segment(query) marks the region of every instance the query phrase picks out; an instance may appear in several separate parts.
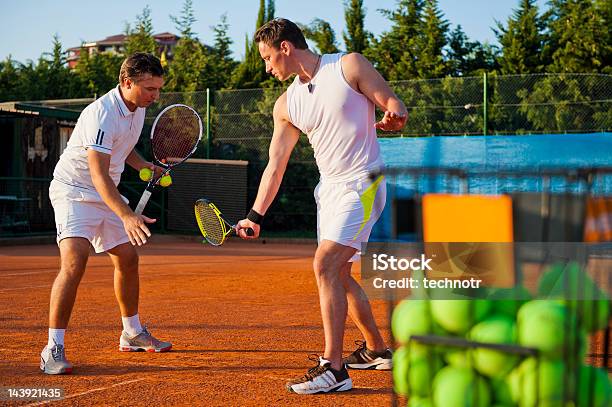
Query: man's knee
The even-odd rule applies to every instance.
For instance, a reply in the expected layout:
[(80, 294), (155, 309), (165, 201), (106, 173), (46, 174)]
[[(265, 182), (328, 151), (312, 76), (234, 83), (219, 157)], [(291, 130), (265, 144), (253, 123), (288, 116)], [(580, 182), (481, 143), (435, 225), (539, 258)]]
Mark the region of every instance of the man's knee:
[(137, 273), (139, 264), (139, 258), (138, 254), (136, 250), (130, 243), (122, 245), (109, 251), (112, 256), (115, 267), (119, 272), (124, 273)]
[(89, 254), (89, 243), (87, 240), (79, 238), (73, 238), (69, 239), (65, 239), (60, 242), (61, 266), (60, 273), (67, 278), (73, 278), (80, 279), (85, 271), (86, 266)]

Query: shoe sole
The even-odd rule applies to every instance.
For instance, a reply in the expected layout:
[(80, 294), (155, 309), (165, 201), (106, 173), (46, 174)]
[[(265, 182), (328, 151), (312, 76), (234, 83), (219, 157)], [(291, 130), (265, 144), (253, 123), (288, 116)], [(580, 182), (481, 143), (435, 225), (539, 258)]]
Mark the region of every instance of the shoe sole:
[(154, 348), (147, 348), (132, 346), (124, 346), (120, 345), (119, 347), (119, 351), (122, 352), (140, 352), (142, 351), (158, 353), (163, 352), (167, 352), (171, 350), (172, 349), (172, 345), (171, 345), (167, 347), (158, 349)]
[(289, 392), (302, 395), (317, 394), (348, 391), (352, 389), (352, 379), (349, 378), (339, 383), (335, 386), (331, 388), (326, 389), (308, 390), (300, 390), (296, 391), (291, 387), (287, 388)]
[(392, 370), (392, 361), (382, 361), (380, 362), (371, 363), (363, 364), (347, 364), (346, 367), (351, 369), (358, 370), (383, 370), (385, 371)]

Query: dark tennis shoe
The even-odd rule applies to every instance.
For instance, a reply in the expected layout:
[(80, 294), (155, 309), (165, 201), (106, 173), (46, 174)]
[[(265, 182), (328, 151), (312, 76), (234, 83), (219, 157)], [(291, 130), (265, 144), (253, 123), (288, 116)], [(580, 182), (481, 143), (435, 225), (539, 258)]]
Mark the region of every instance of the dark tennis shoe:
[(343, 359), (343, 363), (349, 368), (353, 369), (370, 370), (392, 370), (392, 352), (389, 348), (382, 352), (378, 353), (368, 349), (365, 341), (355, 341), (355, 343), (359, 347), (347, 357)]

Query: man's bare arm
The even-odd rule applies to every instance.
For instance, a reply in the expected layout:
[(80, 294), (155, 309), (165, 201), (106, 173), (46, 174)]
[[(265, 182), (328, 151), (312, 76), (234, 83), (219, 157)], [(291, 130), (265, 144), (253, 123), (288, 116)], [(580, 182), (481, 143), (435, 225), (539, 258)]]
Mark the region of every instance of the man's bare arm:
[(347, 81), (353, 88), (361, 93), (369, 99), (384, 112), (384, 116), (382, 120), (376, 123), (376, 127), (382, 130), (389, 131), (393, 131), (400, 130), (405, 125), (407, 118), (407, 110), (403, 103), (391, 89), (385, 80), (366, 58), (356, 52), (343, 56), (342, 63), (343, 72)]
[[(269, 150), (269, 160), (262, 176), (257, 195), (253, 208), (259, 214), (264, 215), (273, 201), (279, 189), (281, 183), (292, 151), (299, 139), (300, 131), (290, 123), (287, 111), (287, 98), (285, 92), (275, 103), (273, 114), (274, 122), (274, 130)], [(254, 239), (259, 235), (259, 226), (246, 219), (239, 222), (239, 228), (252, 227), (255, 231)], [(241, 237), (247, 236), (241, 231)]]

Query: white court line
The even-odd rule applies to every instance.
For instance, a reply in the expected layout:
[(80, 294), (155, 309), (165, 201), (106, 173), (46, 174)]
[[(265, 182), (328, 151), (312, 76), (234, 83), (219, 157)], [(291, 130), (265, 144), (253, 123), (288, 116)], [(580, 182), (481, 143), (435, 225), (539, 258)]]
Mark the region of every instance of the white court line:
[(139, 379), (135, 379), (113, 384), (110, 386), (97, 388), (93, 389), (83, 392), (67, 396), (61, 399), (53, 400), (49, 400), (41, 402), (28, 404), (27, 403), (26, 407), (31, 406), (38, 406), (61, 401), (77, 397), (96, 392), (107, 390), (111, 388), (133, 383), (145, 380), (145, 378), (141, 378)]

